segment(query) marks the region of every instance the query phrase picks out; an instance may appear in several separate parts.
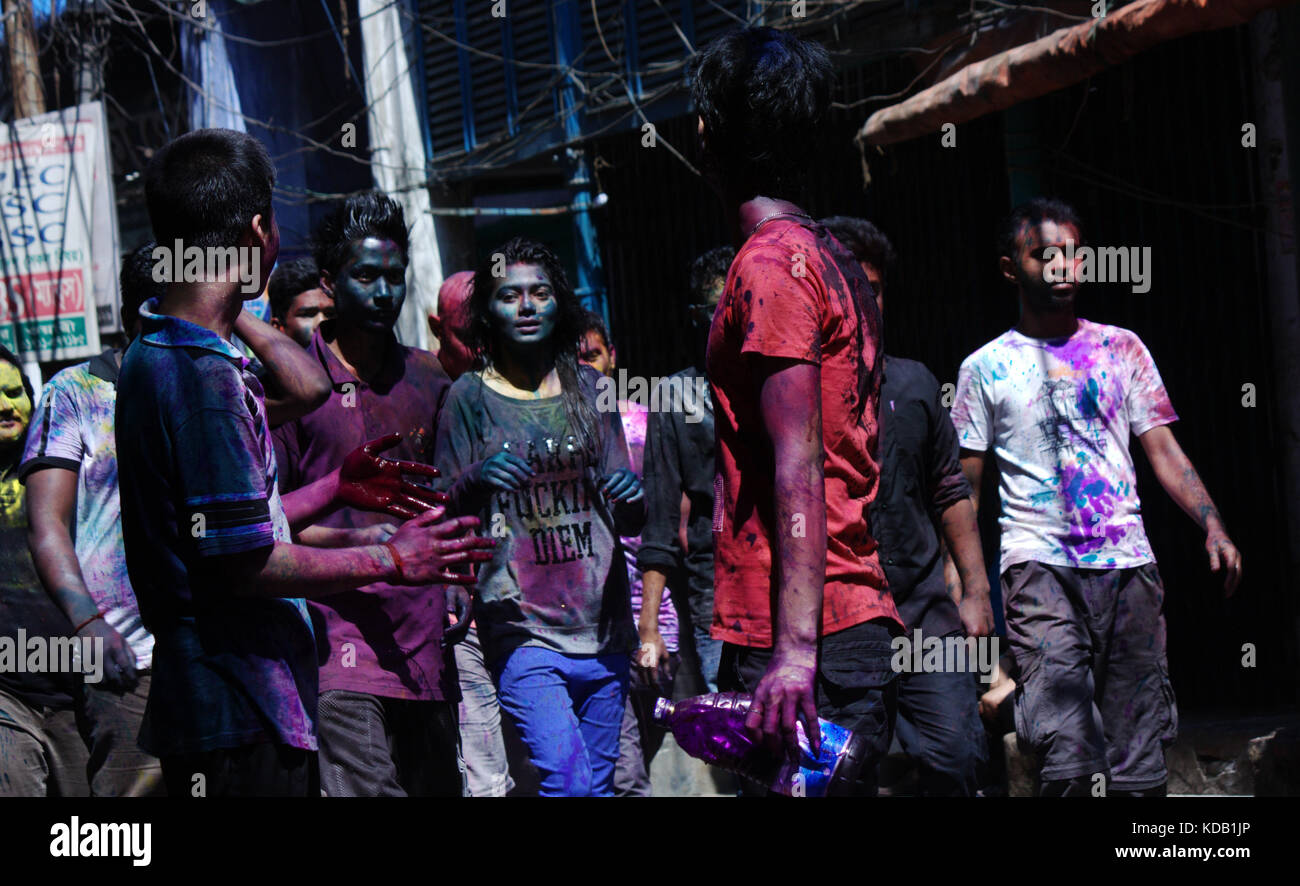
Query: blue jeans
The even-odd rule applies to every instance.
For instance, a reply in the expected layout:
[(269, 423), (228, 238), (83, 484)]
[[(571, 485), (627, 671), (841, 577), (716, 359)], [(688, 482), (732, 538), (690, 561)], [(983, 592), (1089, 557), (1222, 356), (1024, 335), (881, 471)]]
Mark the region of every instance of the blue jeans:
[(603, 656), (569, 656), (542, 647), (518, 647), (494, 667), (500, 704), (515, 721), (541, 779), (541, 796), (612, 796), (614, 772), (619, 753), (619, 741), (630, 677), (630, 656), (625, 653)]

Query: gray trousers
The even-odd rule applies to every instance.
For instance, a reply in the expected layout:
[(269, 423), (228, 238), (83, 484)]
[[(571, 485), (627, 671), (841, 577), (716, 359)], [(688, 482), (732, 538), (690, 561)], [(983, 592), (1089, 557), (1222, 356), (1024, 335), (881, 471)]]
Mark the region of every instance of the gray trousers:
[(1155, 563), (1127, 569), (1080, 569), (1030, 562), (1011, 565), (1002, 577), (1008, 639), (1019, 675), (1014, 707), (1017, 738), (1040, 759), (1043, 782), (1104, 776), (1115, 790), (1140, 791), (1161, 785), (1168, 779), (1163, 750), (1177, 737), (1177, 709), (1168, 673), (1162, 583)]
[(89, 752), (88, 774), (92, 796), (119, 797), (164, 796), (166, 792), (160, 761), (139, 748), (137, 741), (149, 692), (151, 676), (145, 671), (136, 686), (130, 690), (103, 688), (105, 684), (86, 684), (76, 714), (78, 728)]
[(395, 699), (342, 690), (330, 690), (319, 694), (318, 715), (320, 786), (327, 796), (462, 796), (464, 789), (458, 761), (458, 736), (455, 705), (449, 702)]
[(103, 684), (85, 684), (72, 709), (58, 710), (30, 705), (0, 690), (0, 796), (93, 796), (116, 797), (164, 796), (166, 792), (160, 761), (139, 748), (137, 741), (150, 686), (150, 675), (145, 671), (136, 686), (128, 691), (110, 688)]
[(503, 733), (502, 715), (495, 683), (485, 663), (476, 627), (472, 626), (462, 641), (453, 647), (462, 697), (459, 709), (459, 724), (462, 754), (466, 772), (467, 792), (470, 797), (505, 797), (516, 785), (511, 776)]
[(83, 797), (89, 794), (86, 770), (88, 755), (85, 743), (78, 731), (74, 708), (58, 709), (29, 704), (0, 689), (0, 797)]

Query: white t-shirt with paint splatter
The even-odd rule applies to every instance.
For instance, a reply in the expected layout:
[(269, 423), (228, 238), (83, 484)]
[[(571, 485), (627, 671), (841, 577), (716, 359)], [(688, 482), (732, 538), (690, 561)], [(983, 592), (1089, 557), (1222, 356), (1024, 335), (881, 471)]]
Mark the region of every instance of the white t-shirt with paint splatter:
[(1178, 420), (1152, 357), (1137, 335), (1125, 329), (1079, 319), (1077, 331), (1067, 339), (1032, 339), (1012, 329), (977, 350), (962, 363), (952, 415), (962, 449), (994, 452), (1000, 472), (1001, 571), (1025, 560), (1081, 568), (1129, 568), (1155, 561), (1142, 522), (1129, 437)]

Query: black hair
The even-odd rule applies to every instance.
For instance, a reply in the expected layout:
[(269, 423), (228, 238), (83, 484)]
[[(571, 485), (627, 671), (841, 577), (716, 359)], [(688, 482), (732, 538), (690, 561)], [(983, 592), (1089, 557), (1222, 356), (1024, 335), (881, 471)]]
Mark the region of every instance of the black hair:
[(398, 246), (404, 261), (409, 259), (409, 230), (406, 224), (402, 206), (384, 193), (377, 191), (369, 191), (350, 196), (333, 208), (317, 227), (314, 238), (313, 256), (320, 271), (335, 278), (349, 257), (353, 244), (368, 237), (390, 240)]
[(583, 314), (582, 331), (579, 337), (580, 341), (587, 333), (594, 332), (599, 334), (607, 349), (612, 349), (614, 344), (602, 317), (594, 311), (584, 310)]
[(872, 223), (864, 219), (844, 216), (835, 216), (820, 220), (820, 224), (828, 230), (853, 256), (856, 260), (873, 265), (882, 275), (895, 263), (897, 256), (893, 246), (887, 236)]
[[(33, 387), (23, 368), (23, 364), (16, 355), (5, 346), (0, 345), (0, 359), (12, 365), (18, 370), (24, 389), (31, 404), (32, 414), (35, 410), (35, 396)], [(25, 451), (27, 435), (30, 430), (30, 413), (29, 420), (20, 438), (15, 444), (12, 461), (0, 466), (5, 473), (10, 469), (17, 466)]]
[(261, 214), (268, 223), (272, 215), (272, 190), (276, 175), (270, 156), (259, 141), (246, 133), (223, 129), (204, 129), (184, 134), (163, 146), (152, 158), (145, 173), (146, 200), (155, 240), (170, 249), (177, 238), (187, 247), (236, 247), (254, 216)]
[(516, 236), (487, 254), (476, 268), (467, 306), (468, 326), (464, 339), (466, 346), (481, 354), (485, 366), (491, 366), (501, 359), (501, 345), (492, 324), (490, 305), (495, 290), (493, 268), (502, 265), (525, 264), (540, 267), (549, 280), (557, 302), (557, 322), (551, 341), (555, 367), (561, 384), (566, 418), (584, 447), (598, 453), (603, 446), (603, 434), (592, 403), (579, 386), (580, 373), (585, 366), (579, 361), (579, 342), (587, 330), (586, 310), (574, 292), (558, 256), (545, 244)]
[(1017, 254), (1022, 230), (1025, 226), (1036, 227), (1045, 221), (1050, 220), (1059, 224), (1068, 224), (1074, 227), (1079, 234), (1080, 242), (1075, 246), (1082, 245), (1084, 230), (1077, 211), (1069, 204), (1057, 198), (1037, 197), (1014, 208), (1002, 223), (999, 230), (998, 243), (999, 255), (1015, 259)]
[(283, 322), (295, 298), (302, 293), (318, 287), (320, 274), (315, 261), (310, 256), (278, 264), (268, 280), (268, 294), (272, 316)]
[(748, 195), (791, 196), (807, 170), (810, 157), (819, 140), (819, 128), (829, 106), (834, 75), (829, 55), (819, 43), (801, 39), (788, 32), (765, 27), (748, 27), (720, 36), (694, 57), (690, 65), (691, 95), (696, 111), (703, 120), (709, 160), (731, 185)]
[(709, 250), (696, 258), (691, 264), (689, 272), (689, 291), (690, 305), (695, 306), (707, 305), (715, 282), (719, 279), (725, 280), (737, 252), (732, 246), (720, 246)]
[(121, 295), (121, 318), (124, 330), (129, 336), (130, 328), (138, 318), (140, 307), (150, 299), (161, 299), (166, 292), (167, 282), (155, 280), (153, 272), (156, 262), (152, 254), (157, 244), (151, 241), (138, 247), (123, 258), (119, 275), (119, 283)]

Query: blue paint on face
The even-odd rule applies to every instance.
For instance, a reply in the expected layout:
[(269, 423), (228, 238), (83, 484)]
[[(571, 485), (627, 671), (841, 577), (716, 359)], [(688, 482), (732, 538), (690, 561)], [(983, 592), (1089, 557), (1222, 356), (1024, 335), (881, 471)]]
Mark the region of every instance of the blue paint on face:
[(376, 333), (385, 333), (394, 327), (403, 304), (406, 292), (407, 258), (396, 243), (391, 240), (374, 237), (368, 237), (352, 244), (350, 254), (333, 283), (336, 316), (340, 328), (357, 328)]
[(504, 343), (517, 348), (535, 346), (549, 341), (555, 329), (559, 314), (558, 303), (551, 282), (542, 267), (529, 264), (515, 264), (507, 266), (504, 277), (497, 281), (489, 307), (493, 325)]

